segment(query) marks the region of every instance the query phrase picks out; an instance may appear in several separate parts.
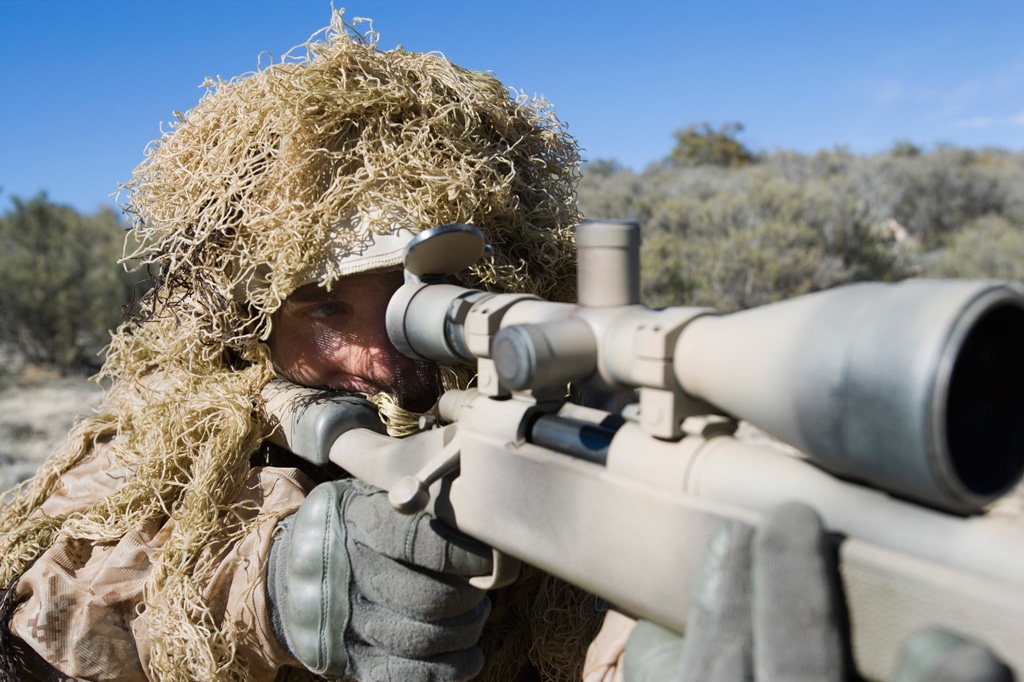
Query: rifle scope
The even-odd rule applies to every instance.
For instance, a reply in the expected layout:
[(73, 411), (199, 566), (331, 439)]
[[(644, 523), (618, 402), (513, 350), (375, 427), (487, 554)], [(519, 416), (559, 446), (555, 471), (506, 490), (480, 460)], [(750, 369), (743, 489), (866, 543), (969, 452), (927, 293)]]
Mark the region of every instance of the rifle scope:
[(1011, 489), (1024, 473), (1024, 302), (1019, 286), (994, 282), (923, 280), (895, 284), (859, 283), (729, 315), (699, 317), (683, 330), (675, 349), (675, 375), (681, 388), (737, 417), (746, 419), (802, 451), (826, 470), (924, 503), (962, 513), (976, 511)]
[(580, 265), (580, 305), (548, 303), (535, 297), (477, 292), (448, 284), (409, 283), (394, 296), (388, 310), (388, 332), (397, 348), (409, 355), (439, 362), (474, 362), (491, 358), (505, 388), (514, 390), (560, 386), (571, 380), (588, 388), (640, 388), (642, 413), (645, 390), (667, 392), (753, 424), (804, 452), (814, 462), (837, 475), (949, 511), (972, 513), (995, 500), (1015, 485), (1024, 473), (1024, 288), (1018, 283), (988, 281), (914, 280), (895, 284), (858, 283), (726, 315), (699, 308), (648, 309), (637, 302), (638, 226), (620, 222), (586, 222), (576, 233)]

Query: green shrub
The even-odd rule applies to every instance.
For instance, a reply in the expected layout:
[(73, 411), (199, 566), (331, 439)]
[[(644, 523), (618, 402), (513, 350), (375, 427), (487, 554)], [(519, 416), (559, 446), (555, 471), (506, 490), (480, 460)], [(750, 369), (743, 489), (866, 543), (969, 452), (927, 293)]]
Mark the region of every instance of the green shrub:
[(13, 197), (13, 208), (0, 217), (0, 343), (29, 362), (51, 365), (64, 372), (96, 368), (100, 361), (98, 355), (109, 339), (109, 331), (122, 320), (122, 307), (132, 299), (132, 285), (129, 277), (117, 263), (122, 250), (124, 227), (113, 210), (104, 208), (92, 216), (83, 216), (70, 207), (51, 203), (43, 193), (27, 201)]
[(826, 257), (817, 233), (806, 226), (794, 226), (765, 221), (752, 229), (735, 230), (719, 239), (676, 239), (665, 233), (652, 235), (645, 246), (642, 261), (642, 290), (644, 301), (653, 308), (674, 305), (708, 306), (726, 312), (752, 307), (822, 288), (820, 280), (834, 276), (829, 270), (835, 264)]
[(922, 274), (929, 277), (952, 278), (986, 278), (1019, 280), (1024, 281), (1024, 228), (998, 215), (986, 215), (972, 222), (967, 228), (953, 236), (947, 248), (937, 252), (925, 264)]
[(672, 164), (679, 166), (695, 166), (708, 165), (734, 168), (749, 165), (755, 161), (754, 154), (735, 138), (744, 129), (741, 123), (726, 123), (716, 131), (707, 123), (688, 126), (675, 132), (676, 145), (671, 154)]

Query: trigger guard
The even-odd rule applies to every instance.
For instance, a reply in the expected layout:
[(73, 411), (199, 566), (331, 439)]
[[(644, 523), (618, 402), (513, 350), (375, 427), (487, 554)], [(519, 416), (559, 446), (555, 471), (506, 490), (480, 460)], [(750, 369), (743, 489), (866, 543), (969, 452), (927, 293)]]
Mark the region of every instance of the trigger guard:
[(470, 586), (486, 591), (497, 589), (512, 584), (518, 578), (522, 564), (519, 559), (502, 553), (498, 550), (492, 548), (493, 566), (491, 574), (486, 576), (475, 576), (469, 579)]

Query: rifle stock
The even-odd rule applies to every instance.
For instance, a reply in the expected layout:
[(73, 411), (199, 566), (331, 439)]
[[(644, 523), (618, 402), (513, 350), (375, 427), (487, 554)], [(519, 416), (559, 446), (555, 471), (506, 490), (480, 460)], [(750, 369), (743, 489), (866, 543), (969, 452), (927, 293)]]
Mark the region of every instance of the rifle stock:
[[(855, 665), (867, 680), (890, 679), (902, 642), (925, 627), (938, 627), (981, 640), (1024, 676), (1024, 523), (985, 513), (988, 506), (1016, 484), (1024, 471), (1024, 404), (1018, 396), (1024, 369), (1018, 354), (1024, 334), (1024, 297), (1016, 285), (978, 282), (856, 286), (725, 316), (701, 309), (646, 310), (636, 302), (635, 229), (618, 223), (602, 234), (583, 233), (592, 254), (580, 253), (583, 305), (551, 304), (532, 297), (490, 295), (426, 281), (446, 267), (407, 258), (408, 285), (393, 298), (387, 324), (397, 346), (413, 356), (477, 363), (479, 389), (445, 392), (439, 403), (439, 426), (398, 441), (365, 428), (332, 428), (334, 421), (360, 426), (329, 402), (297, 403), (289, 390), (270, 389), (267, 408), (282, 422), (277, 437), (300, 455), (330, 460), (364, 481), (391, 491), (396, 508), (422, 509), (510, 557), (528, 562), (598, 595), (625, 612), (685, 632), (690, 596), (709, 536), (725, 518), (751, 522), (786, 501), (800, 501), (816, 509), (836, 538)], [(596, 389), (637, 388), (640, 413), (619, 415), (567, 403), (555, 387), (569, 378)], [(729, 429), (701, 428), (695, 414), (746, 418), (805, 451), (800, 455), (736, 440)], [(500, 557), (486, 587), (512, 579), (516, 564)], [(333, 440), (315, 445), (294, 436), (313, 425)]]

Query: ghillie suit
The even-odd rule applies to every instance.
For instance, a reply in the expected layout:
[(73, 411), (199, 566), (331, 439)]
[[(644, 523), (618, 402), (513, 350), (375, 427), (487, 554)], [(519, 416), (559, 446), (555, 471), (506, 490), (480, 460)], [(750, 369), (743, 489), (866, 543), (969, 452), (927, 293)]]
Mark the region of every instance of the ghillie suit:
[[(401, 245), (414, 233), (434, 225), (459, 222), (480, 226), (494, 248), (494, 257), (462, 276), (462, 285), (498, 291), (527, 291), (554, 300), (573, 300), (575, 281), (572, 229), (579, 218), (573, 200), (578, 161), (576, 146), (547, 103), (513, 96), (491, 75), (460, 69), (438, 55), (377, 50), (377, 36), (345, 24), (339, 11), (330, 25), (277, 63), (235, 80), (207, 82), (207, 95), (152, 145), (127, 185), (125, 211), (134, 219), (128, 258), (151, 272), (154, 283), (142, 302), (141, 315), (115, 332), (100, 377), (112, 382), (99, 414), (76, 423), (66, 443), (14, 497), (0, 517), (0, 584), (14, 587), (27, 568), (55, 543), (101, 549), (137, 536), (150, 564), (132, 617), (144, 615), (149, 648), (142, 662), (150, 678), (160, 680), (251, 680), (250, 664), (238, 653), (244, 634), (234, 622), (218, 622), (204, 589), (228, 552), (275, 512), (239, 495), (267, 431), (260, 391), (274, 375), (266, 344), (275, 311), (296, 287), (314, 281), (324, 286), (350, 272), (399, 267)], [(570, 679), (579, 672), (571, 640), (585, 644), (596, 629), (589, 597), (535, 572), (499, 601), (483, 647), (489, 656), (484, 678), (508, 678), (527, 657), (548, 677)], [(125, 479), (115, 489), (65, 517), (42, 513), (71, 471), (88, 466), (101, 446)], [(401, 422), (393, 400), (377, 395), (388, 420)]]

